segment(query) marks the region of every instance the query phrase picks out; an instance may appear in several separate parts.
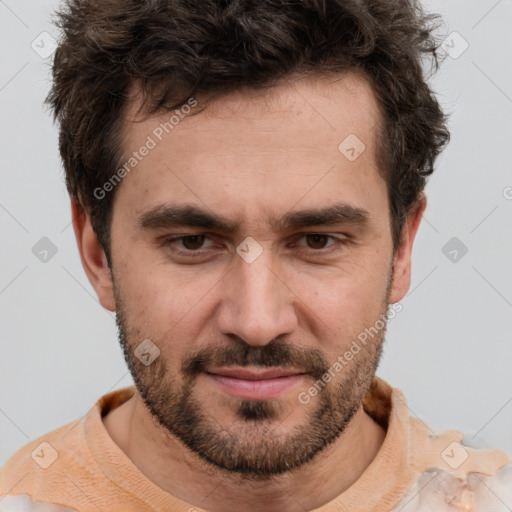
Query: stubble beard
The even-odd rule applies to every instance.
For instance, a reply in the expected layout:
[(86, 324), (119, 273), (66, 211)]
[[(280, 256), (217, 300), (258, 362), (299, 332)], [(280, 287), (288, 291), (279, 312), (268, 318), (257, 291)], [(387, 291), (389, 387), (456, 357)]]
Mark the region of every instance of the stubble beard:
[[(331, 382), (325, 383), (322, 377), (328, 373), (331, 367), (321, 352), (314, 349), (302, 350), (275, 338), (264, 346), (253, 347), (243, 342), (231, 345), (222, 351), (217, 347), (211, 347), (191, 353), (181, 365), (181, 381), (168, 371), (166, 360), (160, 356), (147, 367), (135, 355), (134, 350), (146, 336), (131, 326), (126, 314), (125, 302), (118, 286), (114, 282), (114, 289), (119, 342), (136, 387), (154, 422), (162, 428), (165, 434), (178, 439), (189, 449), (216, 468), (241, 475), (244, 479), (265, 480), (303, 466), (340, 437), (358, 410), (370, 386), (380, 361), (385, 336), (386, 324), (354, 357)], [(253, 400), (224, 397), (217, 403), (222, 407), (229, 405), (237, 419), (231, 426), (221, 425), (216, 419), (194, 395), (196, 380), (208, 368), (233, 365), (300, 367), (312, 375), (308, 387), (320, 382), (320, 390), (307, 406), (311, 408), (308, 419), (284, 434), (279, 427), (287, 417), (285, 413), (291, 406), (280, 400)], [(390, 285), (389, 281), (379, 320), (385, 318), (388, 306)], [(297, 401), (290, 405), (295, 409), (306, 406)]]

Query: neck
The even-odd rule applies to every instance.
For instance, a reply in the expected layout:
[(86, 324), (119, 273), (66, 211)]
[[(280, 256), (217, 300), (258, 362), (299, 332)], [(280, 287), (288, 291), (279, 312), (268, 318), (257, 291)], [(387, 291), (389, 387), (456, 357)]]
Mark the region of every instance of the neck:
[(161, 427), (151, 416), (139, 394), (135, 392), (132, 398), (105, 416), (103, 420), (108, 433), (113, 440), (148, 479), (173, 496), (209, 512), (221, 512), (231, 508), (241, 512), (300, 512), (319, 508), (338, 496), (352, 485), (362, 474), (376, 456), (385, 438), (385, 430), (379, 425), (360, 407), (341, 436), (307, 464), (291, 472), (260, 481), (250, 480), (238, 474), (231, 474), (207, 463)]

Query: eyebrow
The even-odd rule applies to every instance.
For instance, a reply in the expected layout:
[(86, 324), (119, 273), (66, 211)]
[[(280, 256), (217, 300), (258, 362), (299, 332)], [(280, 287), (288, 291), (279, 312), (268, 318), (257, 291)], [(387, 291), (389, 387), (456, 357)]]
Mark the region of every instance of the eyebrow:
[[(240, 222), (236, 222), (213, 212), (205, 210), (195, 205), (182, 205), (160, 204), (138, 216), (137, 225), (144, 230), (153, 230), (176, 227), (197, 227), (214, 230), (231, 234), (240, 230)], [(344, 224), (361, 225), (367, 224), (369, 217), (369, 211), (343, 203), (339, 203), (328, 207), (319, 209), (313, 208), (287, 212), (281, 219), (269, 219), (269, 225), (273, 231), (278, 232), (312, 226)]]

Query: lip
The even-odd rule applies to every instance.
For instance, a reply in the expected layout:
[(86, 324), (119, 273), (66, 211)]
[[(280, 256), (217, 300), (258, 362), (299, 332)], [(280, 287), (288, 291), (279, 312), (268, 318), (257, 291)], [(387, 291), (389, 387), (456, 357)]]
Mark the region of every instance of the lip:
[(268, 369), (263, 368), (261, 369), (249, 369), (246, 367), (229, 367), (225, 368), (213, 369), (206, 373), (245, 380), (265, 380), (291, 376), (294, 375), (303, 374), (305, 373), (298, 370), (296, 370), (276, 367)]
[(246, 368), (225, 368), (221, 369), (216, 369), (206, 373), (207, 376), (226, 393), (237, 396), (238, 398), (257, 399), (263, 400), (275, 398), (299, 384), (307, 377), (307, 374), (292, 370), (279, 368), (259, 370), (249, 370)]

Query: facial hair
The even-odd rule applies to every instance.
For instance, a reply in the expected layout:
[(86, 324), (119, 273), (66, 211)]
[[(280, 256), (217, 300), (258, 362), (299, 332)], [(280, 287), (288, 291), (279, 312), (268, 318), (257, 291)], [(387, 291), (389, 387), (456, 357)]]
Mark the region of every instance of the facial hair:
[[(119, 342), (136, 387), (155, 423), (162, 428), (164, 433), (177, 439), (209, 464), (221, 470), (242, 475), (244, 479), (265, 480), (299, 468), (307, 463), (340, 437), (359, 408), (370, 386), (380, 361), (384, 341), (391, 283), (389, 279), (380, 314), (372, 326), (379, 320), (385, 325), (378, 332), (330, 382), (322, 380), (332, 366), (320, 350), (299, 348), (276, 337), (264, 346), (251, 346), (240, 339), (226, 347), (211, 346), (191, 352), (181, 364), (180, 379), (168, 369), (167, 360), (159, 356), (147, 367), (135, 356), (135, 349), (145, 337), (128, 316), (124, 298), (119, 286), (113, 278)], [(287, 418), (282, 416), (287, 404), (280, 400), (255, 400), (226, 397), (222, 405), (236, 406), (236, 422), (231, 429), (218, 423), (214, 416), (206, 413), (204, 405), (194, 395), (197, 378), (209, 369), (230, 366), (249, 366), (297, 368), (313, 377), (308, 387), (317, 384), (318, 394), (311, 398), (309, 419), (284, 434), (278, 426)], [(172, 340), (151, 341), (158, 346), (172, 345)], [(298, 401), (293, 407), (306, 407)]]

